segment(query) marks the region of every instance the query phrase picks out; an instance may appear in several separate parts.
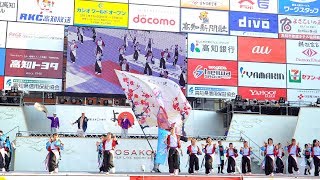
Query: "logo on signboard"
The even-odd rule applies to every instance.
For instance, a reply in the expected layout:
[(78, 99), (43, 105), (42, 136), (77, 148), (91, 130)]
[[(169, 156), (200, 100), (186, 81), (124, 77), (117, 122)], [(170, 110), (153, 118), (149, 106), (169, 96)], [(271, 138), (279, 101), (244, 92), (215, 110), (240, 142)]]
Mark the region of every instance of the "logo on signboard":
[(269, 49), (269, 46), (265, 47), (266, 46), (256, 46), (252, 48), (252, 53), (255, 54), (269, 55), (271, 53), (272, 49)]
[(202, 13), (201, 11), (199, 18), (202, 22), (204, 24), (209, 24), (209, 20), (208, 13), (207, 11), (203, 11)]
[(37, 0), (37, 4), (40, 9), (40, 14), (43, 14), (44, 12), (48, 13), (52, 13), (52, 10), (55, 3), (53, 0)]
[(256, 79), (268, 79), (273, 80), (271, 79), (276, 80), (283, 80), (285, 79), (285, 75), (281, 73), (275, 73), (271, 72), (273, 73), (256, 72), (245, 71), (244, 68), (245, 67), (240, 67), (240, 73), (242, 78), (246, 77), (245, 76), (249, 78)]
[(280, 21), (282, 28), (281, 27), (282, 32), (287, 31), (285, 32), (290, 32), (292, 28), (291, 25), (292, 21), (288, 18), (287, 17), (285, 18), (280, 20)]
[(263, 90), (253, 90), (251, 89), (249, 90), (252, 96), (264, 96), (266, 98), (275, 98), (277, 93), (277, 91), (273, 91), (269, 90), (271, 91)]
[(200, 52), (200, 48), (198, 46), (200, 45), (197, 43), (191, 43), (190, 50), (192, 52)]
[(256, 4), (252, 1), (254, 0), (240, 0), (238, 3), (240, 4), (240, 8), (251, 9), (253, 9), (253, 5)]
[(8, 79), (6, 83), (7, 86), (11, 86), (12, 84), (12, 80), (10, 79)]
[(243, 18), (241, 19), (239, 19), (239, 27), (243, 28), (247, 28), (248, 26), (248, 28), (261, 29), (270, 29), (270, 21), (268, 20), (264, 20), (261, 18), (248, 18), (247, 16), (243, 16)]
[(190, 95), (191, 94), (194, 94), (194, 88), (192, 86), (189, 90)]
[(194, 77), (197, 78), (201, 77), (203, 75), (205, 79), (231, 79), (231, 75), (232, 75), (231, 71), (228, 71), (227, 67), (223, 66), (208, 66), (208, 68), (204, 68), (202, 65), (198, 65), (193, 72)]
[(289, 69), (289, 82), (292, 83), (301, 83), (302, 79), (302, 75), (300, 70), (295, 69), (291, 69), (290, 71)]
[(303, 100), (304, 96), (303, 94), (300, 94), (298, 97), (299, 100)]
[(318, 54), (317, 51), (314, 50), (310, 48), (307, 49), (302, 52), (302, 53), (309, 57), (312, 57)]

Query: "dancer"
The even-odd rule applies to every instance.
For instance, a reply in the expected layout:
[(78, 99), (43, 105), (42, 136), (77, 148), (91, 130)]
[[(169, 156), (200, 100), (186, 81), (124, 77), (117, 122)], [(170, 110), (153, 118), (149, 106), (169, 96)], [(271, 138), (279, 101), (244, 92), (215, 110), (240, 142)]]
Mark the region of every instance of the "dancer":
[(46, 148), (49, 152), (46, 159), (47, 165), (48, 170), (50, 174), (54, 173), (58, 173), (58, 166), (60, 158), (60, 151), (64, 149), (64, 145), (59, 138), (58, 134), (56, 133), (54, 134), (53, 134), (52, 138), (47, 142), (46, 147)]
[(96, 34), (95, 28), (92, 28), (92, 36), (93, 42), (96, 42), (97, 32)]
[(285, 154), (284, 153), (284, 149), (280, 146), (282, 146), (281, 143), (278, 143), (276, 146), (276, 150), (277, 154), (276, 159), (276, 173), (278, 173), (283, 174), (284, 172), (284, 167), (283, 158)]
[(15, 150), (15, 145), (12, 141), (11, 143), (9, 137), (10, 136), (6, 137), (4, 148), (5, 150), (5, 168), (6, 172), (9, 172), (9, 169), (12, 158), (14, 148)]
[(178, 175), (180, 167), (179, 159), (180, 159), (178, 150), (180, 150), (181, 146), (180, 136), (176, 134), (174, 126), (170, 131), (171, 133), (167, 138), (167, 147), (169, 151), (168, 156), (169, 171), (170, 175)]
[(105, 46), (105, 44), (103, 40), (102, 41), (102, 37), (99, 37), (99, 40), (96, 41), (96, 45), (97, 45), (96, 49), (96, 53), (100, 52), (102, 55), (103, 57), (103, 49)]
[(97, 52), (96, 55), (95, 69), (95, 73), (96, 75), (100, 75), (102, 72), (102, 53), (101, 52)]
[(60, 126), (59, 121), (59, 119), (56, 115), (58, 114), (54, 113), (53, 112), (53, 116), (49, 117), (46, 112), (46, 116), (48, 120), (49, 118), (51, 121), (51, 133), (54, 134), (52, 133), (57, 133)]
[(77, 58), (77, 49), (78, 47), (75, 40), (72, 40), (72, 44), (70, 46), (70, 58), (72, 63), (76, 63), (75, 62)]
[(161, 52), (161, 56), (160, 63), (161, 73), (163, 69), (166, 69), (166, 63), (169, 58), (170, 58), (170, 54), (168, 50), (169, 49), (165, 49), (165, 50)]
[(126, 33), (125, 33), (123, 37), (123, 46), (125, 50), (127, 49), (128, 45), (128, 37)]
[(242, 163), (241, 161), (242, 167), (242, 173), (245, 174), (249, 174), (250, 176), (251, 172), (251, 160), (250, 155), (252, 155), (252, 148), (250, 147), (249, 146), (247, 141), (244, 141), (244, 147), (241, 147), (240, 152), (240, 153), (242, 156)]
[(139, 42), (136, 42), (133, 47), (134, 48), (134, 52), (133, 57), (134, 61), (137, 61), (139, 58), (140, 51), (140, 47)]
[(224, 155), (225, 151), (221, 141), (218, 141), (218, 147), (217, 151), (218, 155), (218, 162), (219, 160), (218, 165), (218, 175), (219, 173), (223, 174), (224, 165), (224, 161), (225, 157)]
[(121, 64), (124, 59), (125, 59), (124, 55), (126, 50), (125, 51), (125, 46), (123, 45), (119, 47), (119, 63)]
[(146, 52), (154, 50), (152, 48), (152, 44), (154, 44), (154, 42), (152, 38), (148, 38), (147, 45), (145, 50)]
[(4, 132), (0, 130), (0, 169), (2, 172), (6, 172), (5, 167), (5, 139), (3, 133)]
[(73, 123), (72, 124), (72, 125), (77, 124), (78, 126), (78, 135), (84, 137), (85, 135), (85, 131), (86, 133), (88, 123), (88, 119), (85, 115), (85, 113), (82, 113), (81, 117), (77, 118), (79, 119)]
[(98, 163), (99, 173), (102, 173), (103, 171), (103, 146), (104, 136), (103, 134), (100, 138), (100, 141), (96, 142), (97, 149), (98, 155)]
[(260, 150), (264, 151), (265, 159), (265, 174), (267, 175), (274, 176), (273, 171), (274, 173), (274, 159), (276, 155), (277, 157), (277, 152), (275, 147), (273, 143), (273, 139), (269, 137), (267, 145), (266, 145), (260, 148), (262, 149)]
[(209, 137), (207, 137), (206, 142), (207, 144), (202, 146), (204, 147), (203, 150), (204, 154), (205, 152), (205, 174), (213, 174), (213, 170), (212, 172), (213, 166), (212, 168), (213, 159), (216, 149), (216, 145), (214, 144), (213, 143), (212, 139)]
[(128, 62), (127, 63), (127, 59), (124, 58), (122, 62), (120, 64), (121, 71), (125, 71), (129, 72), (130, 70), (130, 66)]
[(230, 173), (235, 174), (236, 161), (237, 155), (238, 157), (237, 148), (236, 150), (233, 146), (233, 143), (229, 143), (229, 147), (226, 151), (226, 156), (228, 160), (227, 168), (227, 172)]
[(318, 140), (314, 140), (312, 151), (312, 155), (315, 169), (314, 176), (319, 176), (320, 159), (320, 147), (319, 147), (320, 145)]
[(114, 151), (116, 147), (118, 144), (117, 138), (114, 136), (109, 132), (107, 135), (103, 135), (103, 164), (101, 170), (108, 175), (113, 168), (114, 170), (114, 165), (113, 161), (114, 155)]
[(305, 161), (305, 168), (304, 175), (309, 175), (311, 174), (310, 169), (311, 171), (311, 160), (312, 162), (311, 155), (312, 151), (311, 149), (311, 145), (309, 144), (305, 144), (305, 148), (303, 152), (303, 154)]
[(301, 151), (299, 145), (298, 146), (295, 139), (292, 139), (290, 145), (284, 148), (287, 150), (288, 154), (288, 171), (290, 175), (293, 174), (293, 170), (297, 173), (295, 174), (299, 174), (299, 171), (297, 157), (300, 157), (300, 153)]
[(83, 44), (84, 42), (84, 32), (82, 27), (78, 27), (77, 29), (78, 41), (82, 42), (80, 43)]
[(132, 125), (130, 121), (127, 116), (127, 114), (124, 114), (123, 118), (121, 120), (120, 125), (122, 129), (121, 134), (121, 138), (128, 138), (128, 130)]
[(191, 174), (198, 173), (199, 169), (199, 160), (198, 155), (202, 155), (202, 153), (199, 147), (199, 146), (196, 145), (197, 141), (194, 137), (192, 140), (191, 138), (191, 146), (190, 144), (187, 148), (187, 152), (189, 156), (189, 171), (188, 169), (189, 174)]
[(148, 51), (146, 55), (146, 61), (144, 70), (144, 74), (146, 74), (151, 76), (152, 74), (152, 70), (150, 66), (153, 62), (153, 55), (151, 51)]
[[(175, 45), (174, 52), (174, 57), (173, 66), (176, 66), (178, 61), (179, 55), (179, 51), (182, 52), (181, 46), (180, 48), (179, 45)], [(173, 49), (173, 47), (170, 48)]]

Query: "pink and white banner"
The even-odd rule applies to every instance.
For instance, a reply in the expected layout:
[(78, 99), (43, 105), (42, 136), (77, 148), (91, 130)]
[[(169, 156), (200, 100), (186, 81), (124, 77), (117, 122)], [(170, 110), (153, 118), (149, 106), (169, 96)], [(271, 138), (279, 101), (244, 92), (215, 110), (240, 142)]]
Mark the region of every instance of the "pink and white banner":
[(189, 103), (181, 90), (179, 85), (169, 79), (150, 76), (135, 74), (122, 71), (115, 70), (121, 85), (128, 99), (131, 103), (133, 111), (139, 120), (139, 123), (146, 126), (157, 126), (163, 129), (169, 129), (173, 124), (177, 129), (179, 133), (182, 127), (182, 114), (186, 120), (191, 111), (191, 107)]

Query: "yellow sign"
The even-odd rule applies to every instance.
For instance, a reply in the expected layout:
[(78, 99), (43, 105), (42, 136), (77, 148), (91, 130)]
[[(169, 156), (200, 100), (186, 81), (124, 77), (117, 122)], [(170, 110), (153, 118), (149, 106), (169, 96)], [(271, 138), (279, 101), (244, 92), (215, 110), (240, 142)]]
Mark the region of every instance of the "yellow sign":
[(7, 179), (3, 176), (0, 176), (0, 180), (5, 180)]
[(75, 25), (94, 26), (108, 27), (123, 28), (127, 28), (128, 26), (128, 4), (117, 3), (103, 2), (98, 2), (82, 0), (76, 0), (75, 3), (75, 10), (74, 23)]

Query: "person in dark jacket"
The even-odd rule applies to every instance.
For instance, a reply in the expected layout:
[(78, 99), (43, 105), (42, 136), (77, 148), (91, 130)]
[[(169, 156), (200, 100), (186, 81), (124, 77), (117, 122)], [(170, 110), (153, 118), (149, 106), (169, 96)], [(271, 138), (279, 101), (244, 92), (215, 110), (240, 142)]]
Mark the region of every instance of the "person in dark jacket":
[(86, 132), (87, 128), (88, 119), (85, 115), (85, 113), (82, 113), (81, 117), (79, 117), (77, 121), (76, 121), (71, 125), (78, 124), (78, 130), (82, 131), (84, 133)]

